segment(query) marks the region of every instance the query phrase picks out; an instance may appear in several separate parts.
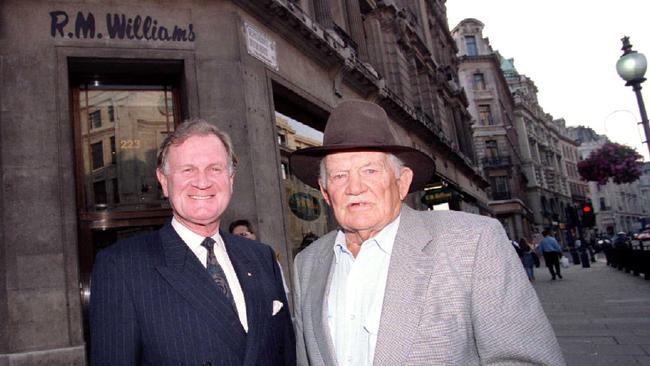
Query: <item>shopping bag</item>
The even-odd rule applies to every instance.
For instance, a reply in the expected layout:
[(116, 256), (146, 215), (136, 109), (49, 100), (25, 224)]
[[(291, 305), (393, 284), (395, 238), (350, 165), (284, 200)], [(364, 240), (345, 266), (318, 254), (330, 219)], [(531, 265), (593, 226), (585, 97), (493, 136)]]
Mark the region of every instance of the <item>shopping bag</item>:
[(570, 267), (569, 266), (569, 259), (566, 257), (561, 255), (560, 262), (561, 267), (566, 268)]

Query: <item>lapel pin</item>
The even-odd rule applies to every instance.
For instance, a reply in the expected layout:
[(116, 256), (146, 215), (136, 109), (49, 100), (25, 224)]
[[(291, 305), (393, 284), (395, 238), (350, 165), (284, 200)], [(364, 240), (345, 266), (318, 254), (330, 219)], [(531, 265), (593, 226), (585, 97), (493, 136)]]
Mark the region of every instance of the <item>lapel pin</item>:
[(249, 272), (247, 272), (247, 276), (251, 277), (253, 275)]

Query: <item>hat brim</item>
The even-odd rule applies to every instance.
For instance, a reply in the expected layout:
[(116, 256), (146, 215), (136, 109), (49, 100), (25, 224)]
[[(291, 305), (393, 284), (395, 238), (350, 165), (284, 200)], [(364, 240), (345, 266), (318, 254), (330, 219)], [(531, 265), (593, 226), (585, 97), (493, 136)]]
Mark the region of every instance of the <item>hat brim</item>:
[(397, 157), (408, 167), (413, 171), (413, 179), (409, 191), (409, 193), (421, 190), (429, 183), (432, 178), (435, 171), (435, 164), (432, 158), (418, 150), (410, 147), (397, 145), (377, 146), (341, 145), (335, 146), (321, 146), (302, 149), (295, 151), (290, 155), (289, 160), (292, 174), (308, 185), (315, 188), (319, 188), (318, 180), (320, 173), (320, 162), (326, 155), (339, 152), (364, 151), (379, 151), (393, 154)]

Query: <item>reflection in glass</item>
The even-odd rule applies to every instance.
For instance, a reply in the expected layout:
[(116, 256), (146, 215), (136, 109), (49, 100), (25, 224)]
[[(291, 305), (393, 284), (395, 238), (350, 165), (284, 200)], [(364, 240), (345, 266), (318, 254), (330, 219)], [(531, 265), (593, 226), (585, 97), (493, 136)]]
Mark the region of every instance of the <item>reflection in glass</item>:
[(97, 110), (90, 113), (89, 114), (89, 124), (91, 129), (100, 128), (101, 128), (101, 110)]
[(171, 89), (164, 87), (118, 87), (108, 89), (100, 87), (85, 86), (81, 88), (79, 101), (81, 145), (83, 157), (83, 168), (86, 210), (90, 211), (105, 210), (139, 210), (149, 208), (164, 208), (168, 207), (156, 178), (155, 173), (158, 149), (162, 141), (174, 126), (173, 100)]
[(92, 159), (92, 169), (95, 170), (102, 168), (104, 166), (103, 151), (103, 141), (97, 141), (99, 142), (91, 143), (91, 146), (90, 144)]
[(291, 173), (287, 162), (289, 153), (297, 149), (322, 145), (323, 133), (301, 122), (275, 111), (276, 125), (278, 133), (278, 144), (282, 157), (281, 170), (287, 202), (284, 202), (288, 225), (290, 244), (295, 255), (304, 237), (311, 233), (320, 237), (328, 231), (329, 216), (327, 207), (321, 197), (320, 191), (303, 183)]

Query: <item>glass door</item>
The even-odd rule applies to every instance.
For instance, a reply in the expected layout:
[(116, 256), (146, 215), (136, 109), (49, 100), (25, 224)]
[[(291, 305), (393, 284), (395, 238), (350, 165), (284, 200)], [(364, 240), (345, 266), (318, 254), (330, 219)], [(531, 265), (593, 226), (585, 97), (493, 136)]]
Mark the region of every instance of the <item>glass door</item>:
[(90, 276), (95, 256), (98, 251), (120, 239), (159, 228), (171, 214), (170, 206), (164, 196), (155, 174), (158, 150), (161, 143), (179, 121), (177, 102), (179, 98), (176, 88), (170, 85), (110, 85), (91, 81), (77, 85), (72, 89), (73, 125), (75, 142), (77, 210), (79, 241), (80, 286), (86, 335), (87, 331), (87, 312), (90, 294)]
[(330, 211), (319, 190), (305, 184), (292, 174), (289, 168), (288, 158), (290, 153), (298, 149), (323, 145), (323, 132), (312, 127), (296, 119), (275, 111), (275, 117), (278, 145), (281, 157), (281, 171), (286, 200), (284, 203), (287, 220), (288, 237), (290, 242), (291, 254), (294, 256), (312, 242), (332, 229), (335, 225)]

